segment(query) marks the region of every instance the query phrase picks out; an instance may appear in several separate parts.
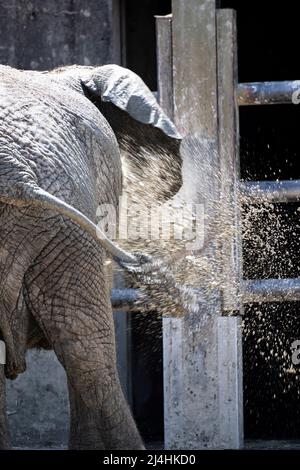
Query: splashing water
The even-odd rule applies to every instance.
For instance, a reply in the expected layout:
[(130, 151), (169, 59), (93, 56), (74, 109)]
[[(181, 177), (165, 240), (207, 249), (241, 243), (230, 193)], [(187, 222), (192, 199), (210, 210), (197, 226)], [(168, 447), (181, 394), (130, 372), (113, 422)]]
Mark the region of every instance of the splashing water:
[[(192, 138), (185, 141), (181, 151), (184, 159), (183, 172), (183, 187), (170, 201), (177, 207), (185, 207), (186, 202), (203, 205), (204, 211), (203, 229), (204, 233), (204, 246), (194, 250), (187, 249), (187, 244), (192, 240), (184, 238), (184, 234), (191, 228), (191, 217), (196, 217), (193, 211), (183, 213), (182, 218), (173, 229), (172, 236), (158, 239), (142, 236), (127, 240), (118, 240), (119, 244), (127, 250), (146, 253), (153, 257), (154, 263), (142, 266), (140, 270), (132, 270), (133, 277), (129, 282), (140, 288), (141, 296), (138, 302), (139, 307), (147, 311), (158, 311), (161, 316), (181, 317), (188, 312), (190, 319), (195, 318), (194, 327), (198, 329), (212, 312), (208, 312), (205, 300), (228, 286), (228, 282), (222, 269), (222, 246), (226, 240), (231, 241), (235, 231), (231, 222), (232, 214), (220, 199), (218, 189), (222, 182), (219, 168), (217, 166), (216, 150), (211, 142)], [(151, 191), (141, 190), (140, 181), (141, 167), (134, 165), (125, 172), (125, 190), (128, 201), (128, 206), (138, 204), (138, 215), (127, 212), (129, 229), (142, 220), (147, 226), (149, 215), (149, 207), (156, 203), (159, 209), (170, 203), (161, 202), (161, 194), (168, 192), (161, 187), (165, 184), (170, 187), (170, 180), (174, 179), (171, 186), (178, 184), (172, 168), (172, 155), (163, 153), (161, 148), (158, 155), (153, 156), (146, 148), (143, 153), (147, 161), (146, 171), (149, 179), (157, 181), (157, 184), (150, 184)], [(175, 232), (181, 229), (182, 239), (176, 239)], [(160, 162), (166, 160), (170, 162), (163, 164), (163, 176)], [(163, 224), (169, 221), (161, 219)], [(191, 183), (197, 181), (198, 185)]]
[[(120, 245), (129, 250), (148, 253), (155, 259), (154, 263), (138, 273), (134, 273), (131, 281), (135, 287), (140, 287), (142, 293), (137, 306), (146, 312), (159, 312), (159, 316), (181, 316), (187, 313), (195, 320), (195, 327), (201, 328), (207, 317), (207, 308), (201, 309), (201, 303), (204, 298), (212, 298), (213, 293), (226, 289), (236, 281), (228, 278), (223, 268), (223, 245), (230, 242), (235, 235), (235, 228), (232, 223), (232, 208), (224, 205), (216, 188), (226, 183), (216, 165), (217, 159), (212, 143), (189, 139), (183, 152), (188, 158), (184, 165), (184, 186), (173, 199), (179, 205), (189, 201), (204, 203), (205, 208), (204, 231), (204, 245), (201, 250), (189, 251), (185, 249), (187, 240), (174, 238), (156, 240), (140, 237), (134, 240), (122, 240)], [(241, 197), (241, 212), (243, 235), (243, 263), (244, 277), (248, 279), (295, 277), (300, 276), (300, 266), (296, 258), (300, 248), (299, 204), (287, 205), (264, 203), (250, 205)], [(271, 387), (270, 400), (278, 401), (278, 396), (293, 394), (299, 395), (299, 370), (292, 364), (290, 345), (300, 331), (294, 314), (287, 304), (278, 308), (278, 304), (259, 305), (254, 304), (246, 308), (246, 313), (243, 325), (243, 337), (247, 354), (244, 358), (248, 378), (245, 382), (245, 388), (251, 388), (250, 378), (263, 366), (266, 375), (261, 378), (261, 386), (269, 381), (274, 385), (273, 376), (279, 377), (276, 387)], [(134, 204), (138, 202), (145, 219), (148, 217), (148, 206), (160, 201), (160, 196), (165, 192), (163, 188), (164, 181), (174, 177), (172, 170), (171, 155), (165, 155), (160, 148), (160, 154), (153, 158), (148, 154), (147, 179), (160, 182), (150, 185), (150, 191), (140, 185), (139, 172), (131, 168), (127, 173), (126, 192), (129, 200)], [(144, 333), (151, 335), (158, 333), (157, 324), (157, 317), (145, 313), (148, 319)], [(164, 176), (158, 163), (163, 159), (169, 159), (169, 163), (164, 165)], [(181, 221), (183, 229), (190, 224), (184, 217)], [(128, 224), (137, 223), (133, 215)], [(248, 389), (248, 398), (251, 402), (251, 394)]]
[[(286, 437), (284, 433), (297, 437), (298, 435), (296, 423), (300, 423), (300, 414), (296, 405), (300, 394), (299, 379), (300, 381), (299, 367), (292, 362), (292, 342), (300, 338), (297, 302), (285, 302), (283, 303), (254, 304), (246, 306), (243, 324), (244, 354), (244, 382), (246, 418), (251, 433), (257, 433), (259, 426), (269, 435)], [(243, 253), (244, 277), (248, 279), (287, 278), (300, 277), (300, 266), (299, 262), (300, 242), (299, 203), (284, 204), (264, 203), (248, 205), (242, 199)], [(268, 167), (266, 179), (272, 179), (273, 169)], [(280, 410), (284, 410), (284, 424), (279, 421), (283, 419)]]

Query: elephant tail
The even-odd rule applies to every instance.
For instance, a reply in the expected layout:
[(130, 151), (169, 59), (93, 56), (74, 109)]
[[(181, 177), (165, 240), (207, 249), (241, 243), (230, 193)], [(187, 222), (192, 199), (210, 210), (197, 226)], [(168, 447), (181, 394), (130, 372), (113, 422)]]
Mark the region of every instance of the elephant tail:
[(44, 208), (65, 216), (77, 224), (90, 234), (94, 240), (104, 248), (121, 266), (126, 267), (126, 263), (135, 265), (140, 263), (139, 258), (127, 252), (119, 247), (109, 239), (106, 236), (89, 218), (72, 206), (60, 199), (37, 186), (22, 185), (22, 191), (19, 187), (15, 195), (11, 195), (11, 187), (9, 193), (10, 194), (0, 194), (0, 202), (17, 206), (33, 205)]

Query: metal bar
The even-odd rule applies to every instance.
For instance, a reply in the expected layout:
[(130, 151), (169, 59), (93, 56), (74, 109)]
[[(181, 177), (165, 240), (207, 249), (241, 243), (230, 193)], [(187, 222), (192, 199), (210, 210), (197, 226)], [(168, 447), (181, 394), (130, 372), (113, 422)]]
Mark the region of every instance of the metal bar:
[(300, 201), (300, 180), (284, 180), (280, 181), (260, 181), (240, 182), (240, 190), (242, 197), (242, 202), (247, 202), (247, 198), (251, 202), (267, 202), (272, 203), (291, 202), (295, 202)]
[(237, 183), (240, 179), (239, 142), (239, 130), (238, 107), (236, 99), (237, 73), (237, 48), (236, 25), (236, 15), (234, 10), (223, 9), (217, 11), (218, 41), (218, 95), (219, 129), (220, 166), (221, 182), (221, 197), (222, 213), (226, 215), (223, 222), (224, 232), (232, 235), (224, 238), (222, 246), (222, 262), (223, 280), (228, 279), (222, 290), (222, 305), (223, 311), (239, 311), (242, 307), (239, 292), (239, 281), (242, 276), (242, 262), (241, 245), (240, 208), (238, 202), (238, 187)]
[(174, 116), (173, 93), (172, 55), (172, 15), (168, 15), (164, 16), (156, 16), (157, 57), (158, 83), (158, 100), (161, 106), (169, 117), (173, 120)]
[[(238, 76), (237, 67), (237, 46), (236, 11), (229, 9), (222, 9), (217, 11), (217, 41), (218, 87), (219, 141), (221, 185), (221, 212), (226, 215), (223, 225), (224, 233), (229, 235), (223, 238), (222, 249), (222, 268), (224, 282), (222, 290), (222, 315), (226, 312), (234, 312), (239, 315), (243, 315), (243, 306), (240, 293), (240, 281), (242, 277), (242, 265), (240, 215), (240, 207), (238, 203), (238, 187), (237, 182), (240, 178), (239, 139), (239, 117), (236, 93)], [(233, 449), (242, 448), (244, 443), (243, 408), (243, 372), (241, 316), (222, 316), (218, 318), (217, 328), (219, 404), (220, 416), (220, 448)]]
[(260, 105), (283, 104), (299, 104), (300, 100), (300, 80), (293, 81), (264, 82), (242, 83), (238, 84), (237, 93), (238, 102), (239, 106)]
[(271, 279), (255, 280), (243, 281), (243, 302), (246, 303), (280, 302), (295, 301), (300, 301), (300, 278), (293, 279)]
[(125, 288), (121, 289), (112, 289), (111, 298), (112, 307), (114, 311), (120, 311), (124, 312), (133, 309), (134, 303), (138, 300), (139, 296), (139, 291), (138, 289), (128, 288)]
[[(300, 278), (294, 278), (290, 279), (272, 279), (246, 280), (242, 281), (242, 300), (243, 304), (258, 302), (275, 302), (300, 301)], [(125, 309), (130, 310), (135, 301), (139, 300), (139, 294), (138, 289), (113, 289), (111, 298), (113, 307), (122, 311)]]
[[(216, 207), (220, 196), (218, 140), (216, 16), (216, 0), (172, 0), (173, 91), (174, 95), (174, 120), (180, 132), (186, 136), (181, 146), (184, 154), (183, 185), (180, 196), (186, 201), (196, 203), (205, 203), (208, 225), (219, 216)], [(218, 339), (217, 330), (218, 318), (221, 314), (221, 293), (207, 289), (211, 281), (209, 274), (201, 282), (203, 293), (198, 316), (187, 310), (184, 316), (164, 323), (164, 385), (165, 449), (191, 449), (212, 448), (220, 446), (220, 417), (218, 371)], [(221, 262), (217, 255), (217, 240), (213, 235), (208, 238), (206, 246), (197, 255), (209, 260), (212, 267)], [(199, 150), (199, 156), (195, 158), (195, 145)], [(207, 314), (207, 319), (204, 326), (201, 318)], [(191, 173), (195, 190), (191, 191)]]
[(219, 389), (220, 419), (221, 433), (220, 448), (230, 449), (243, 447), (244, 436), (243, 425), (243, 372), (242, 349), (242, 316), (220, 316), (218, 320), (217, 328), (218, 332), (218, 371)]

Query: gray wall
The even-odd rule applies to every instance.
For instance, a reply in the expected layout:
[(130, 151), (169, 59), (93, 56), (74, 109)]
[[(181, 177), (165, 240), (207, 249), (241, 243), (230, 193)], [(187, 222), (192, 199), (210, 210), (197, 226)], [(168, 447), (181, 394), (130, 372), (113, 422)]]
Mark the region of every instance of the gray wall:
[(58, 448), (67, 446), (69, 414), (67, 387), (65, 373), (52, 351), (30, 351), (27, 356), (27, 371), (19, 376), (15, 381), (7, 381), (7, 394), (8, 398), (7, 407), (11, 432), (14, 447), (36, 448), (46, 448), (53, 447)]
[(48, 69), (63, 65), (75, 63), (85, 65), (101, 64), (119, 61), (118, 21), (119, 23), (118, 1), (113, 0), (0, 0), (0, 63), (26, 69)]
[[(118, 0), (0, 0), (0, 63), (26, 69), (49, 69), (62, 65), (77, 63), (75, 64), (91, 65), (120, 62), (119, 17)], [(27, 356), (27, 364), (28, 370), (14, 381), (8, 381), (8, 412), (14, 446), (21, 447), (59, 447), (67, 445), (68, 425), (68, 405), (65, 373), (52, 352), (30, 351)], [(117, 324), (117, 335), (120, 346), (120, 356), (123, 361), (126, 345), (124, 317)], [(122, 378), (126, 382), (126, 375)]]

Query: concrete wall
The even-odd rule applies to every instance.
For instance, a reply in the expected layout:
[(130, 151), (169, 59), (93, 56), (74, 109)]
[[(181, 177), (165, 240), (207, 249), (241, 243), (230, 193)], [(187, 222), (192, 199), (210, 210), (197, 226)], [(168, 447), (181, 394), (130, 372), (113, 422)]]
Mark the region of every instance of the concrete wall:
[[(48, 69), (67, 64), (75, 64), (91, 65), (120, 62), (119, 17), (118, 0), (0, 0), (0, 63), (26, 69)], [(14, 445), (24, 447), (59, 447), (67, 445), (68, 425), (68, 403), (65, 373), (52, 352), (30, 351), (27, 357), (28, 370), (15, 381), (7, 383), (9, 418)], [(124, 350), (124, 321), (124, 317), (117, 326), (117, 333), (122, 350)], [(127, 381), (125, 375), (122, 380)]]
[(0, 63), (27, 69), (47, 69), (63, 65), (76, 63), (86, 65), (90, 65), (114, 62), (118, 62), (119, 58), (118, 25), (118, 2), (113, 0), (0, 0)]
[(39, 351), (29, 351), (27, 358), (27, 371), (21, 375), (14, 381), (7, 381), (7, 390), (8, 400), (7, 407), (11, 432), (14, 446), (19, 447), (33, 448), (64, 447), (67, 445), (68, 435), (69, 412), (66, 376), (64, 371), (53, 352)]

